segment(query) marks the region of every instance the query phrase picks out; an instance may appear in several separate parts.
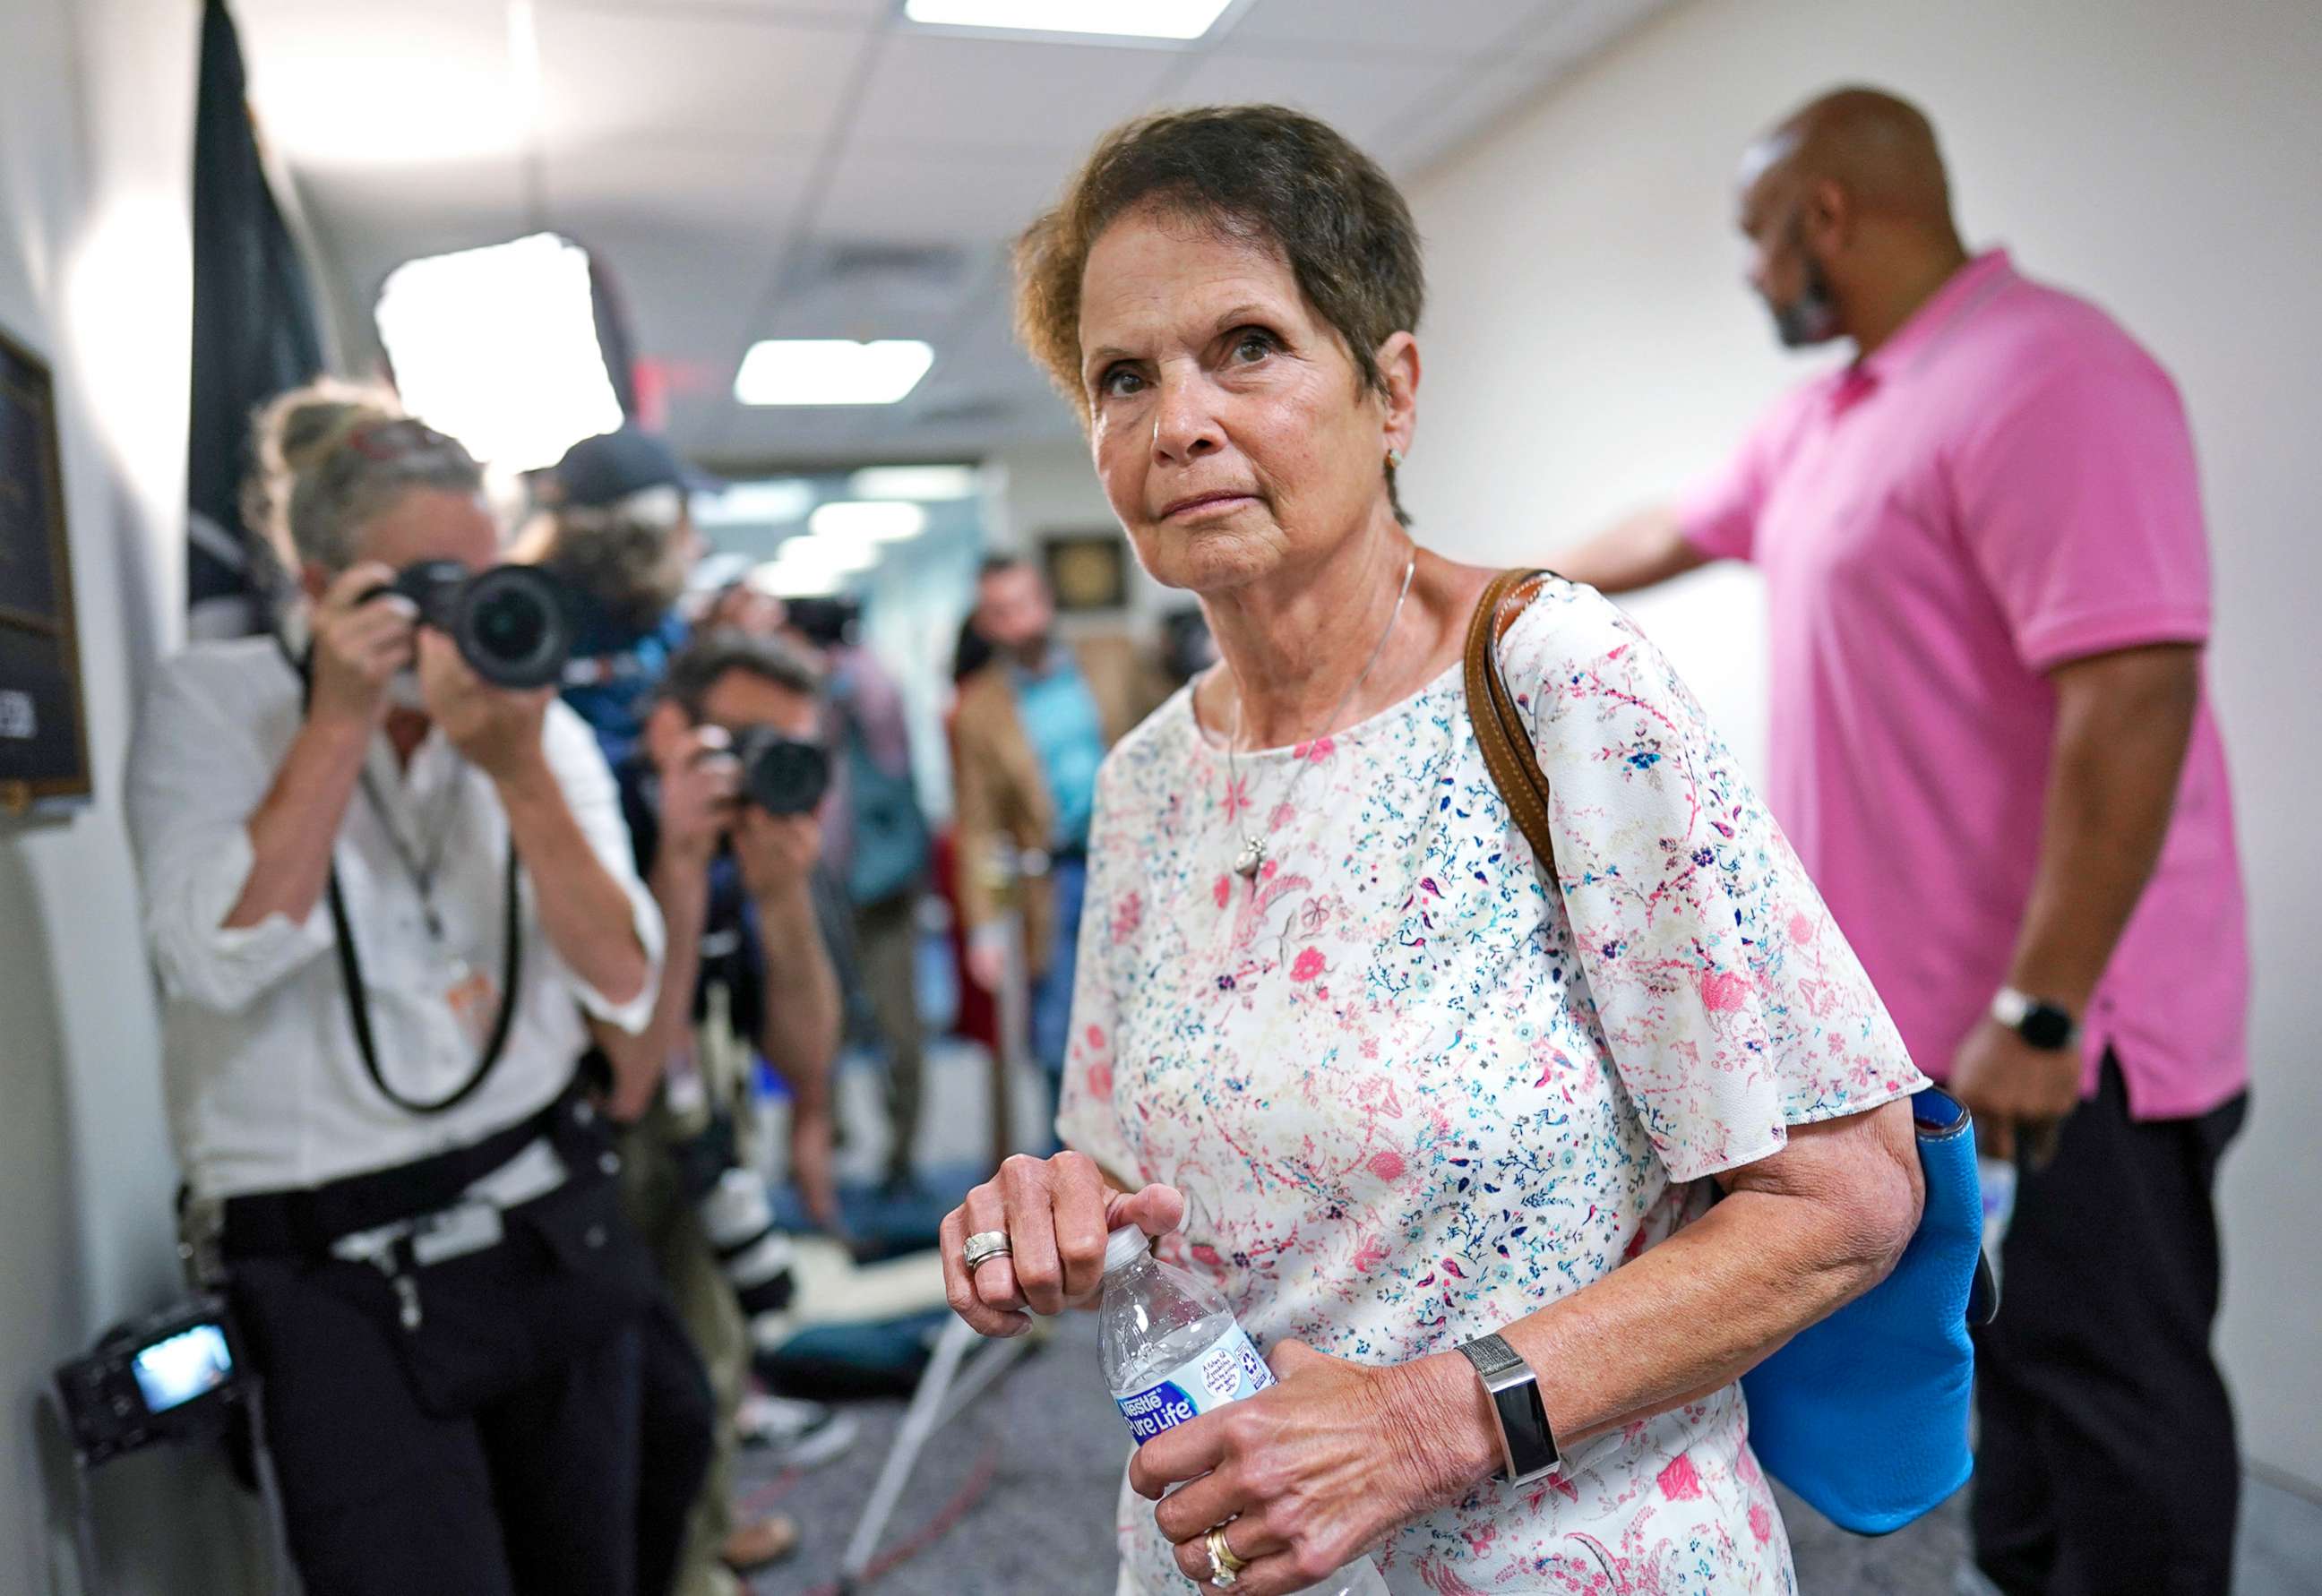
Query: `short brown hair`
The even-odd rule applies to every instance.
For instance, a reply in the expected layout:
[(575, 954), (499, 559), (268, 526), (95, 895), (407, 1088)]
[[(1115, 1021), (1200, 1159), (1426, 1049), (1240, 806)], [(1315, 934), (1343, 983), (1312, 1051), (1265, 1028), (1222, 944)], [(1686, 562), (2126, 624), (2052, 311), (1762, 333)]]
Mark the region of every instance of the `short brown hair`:
[(739, 670), (803, 697), (820, 698), (824, 685), (824, 674), (794, 647), (780, 639), (763, 637), (734, 629), (722, 628), (696, 633), (668, 662), (655, 690), (655, 699), (677, 703), (698, 724), (704, 716), (707, 699), (717, 684), (730, 672)]
[(1080, 372), (1079, 324), (1082, 279), (1090, 251), (1107, 226), (1147, 201), (1275, 250), (1289, 266), (1308, 302), (1345, 342), (1367, 388), (1385, 391), (1375, 352), (1394, 332), (1416, 330), (1423, 306), (1424, 282), (1419, 234), (1403, 196), (1381, 169), (1332, 127), (1280, 105), (1206, 107), (1158, 114), (1127, 123), (1102, 139), (1056, 207), (1031, 224), (1018, 242), (1016, 321), (1019, 337), (1087, 421), (1090, 406)]

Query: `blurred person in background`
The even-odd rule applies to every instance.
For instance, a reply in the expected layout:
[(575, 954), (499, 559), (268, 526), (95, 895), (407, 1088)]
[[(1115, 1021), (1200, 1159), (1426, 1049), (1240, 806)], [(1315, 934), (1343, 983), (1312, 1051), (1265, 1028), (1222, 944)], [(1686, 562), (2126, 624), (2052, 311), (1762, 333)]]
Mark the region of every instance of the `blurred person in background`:
[(1772, 626), (1771, 801), (1923, 1066), (1970, 1108), (1986, 1153), (2025, 1156), (2003, 1252), (2006, 1305), (1978, 1339), (1979, 1444), (1972, 1516), (1979, 1565), (2007, 1593), (2211, 1593), (2229, 1587), (2239, 1469), (2230, 1400), (2209, 1348), (2220, 1284), (2215, 1177), (2245, 1111), (2248, 952), (2227, 768), (2202, 679), (2211, 615), (2208, 550), (2193, 448), (2179, 395), (2165, 369), (2099, 308), (2021, 275), (2003, 250), (1971, 256), (1959, 239), (1933, 129), (1913, 105), (1859, 88), (1824, 96), (1787, 119), (1747, 154), (1739, 188), (1751, 281), (1788, 346), (1849, 341), (1854, 358), (1774, 403), (1725, 467), (1671, 508), (1646, 513), (1558, 560), (1565, 575), (1619, 593), (1728, 557), (1765, 570)]
[(749, 1394), (753, 1319), (790, 1308), (794, 1287), (788, 1239), (775, 1230), (753, 1150), (755, 1054), (761, 1053), (790, 1088), (790, 1175), (817, 1223), (836, 1222), (831, 1074), (841, 1000), (811, 897), (822, 840), (814, 813), (773, 814), (749, 799), (735, 752), (759, 732), (818, 743), (824, 711), (817, 670), (781, 642), (721, 630), (700, 632), (670, 660), (656, 685), (635, 753), (617, 771), (637, 861), (669, 930), (664, 979), (648, 1024), (635, 1038), (606, 1037), (612, 1117), (625, 1126), (622, 1194), (708, 1371), (718, 1414), (717, 1452), (696, 1504), (678, 1586), (679, 1596), (733, 1596), (735, 1573), (785, 1556), (799, 1542), (797, 1525), (780, 1514), (736, 1523), (735, 1462), (745, 1433), (797, 1467), (826, 1460), (852, 1442), (854, 1422), (817, 1404)]
[(760, 636), (773, 636), (782, 630), (786, 607), (782, 600), (758, 588), (749, 578), (754, 561), (742, 555), (720, 554), (708, 557), (696, 568), (696, 579), (709, 579), (703, 603), (693, 625), (699, 630), (732, 629)]
[(1007, 928), (993, 865), (1005, 852), (1022, 873), (1014, 892), (1030, 995), (1030, 1042), (1033, 1056), (1055, 1088), (1064, 1066), (1097, 771), (1106, 753), (1166, 696), (1150, 669), (1126, 638), (1093, 636), (1067, 646), (1054, 636), (1055, 601), (1044, 574), (1024, 556), (988, 558), (979, 574), (972, 625), (992, 656), (960, 683), (955, 720), (956, 845), (969, 974), (987, 992), (997, 989), (1005, 971)]
[(783, 606), (783, 627), (818, 657), (824, 669), (827, 707), (826, 742), (832, 753), (833, 786), (824, 809), (827, 865), (846, 895), (851, 916), (854, 963), (870, 1037), (885, 1057), (891, 1140), (886, 1184), (891, 1192), (908, 1191), (915, 1183), (913, 1160), (924, 1089), (924, 1052), (917, 971), (919, 900), (930, 877), (931, 834), (918, 799), (904, 700), (891, 678), (855, 635), (861, 624), (855, 605), (836, 598), (791, 598)]
[[(656, 1596), (665, 1589), (708, 1445), (708, 1395), (695, 1384), (649, 1391), (644, 1372), (661, 1309), (650, 1263), (620, 1218), (601, 1119), (573, 1085), (589, 1024), (613, 1036), (642, 1032), (655, 1004), (663, 920), (634, 869), (616, 789), (589, 729), (552, 692), (488, 686), (405, 597), (379, 593), (406, 567), (441, 560), (477, 570), (500, 563), (500, 538), (468, 451), (377, 395), (323, 384), (284, 395), (260, 415), (250, 515), (301, 581), (304, 648), (269, 636), (196, 646), (158, 668), (127, 762), (127, 806), (151, 949), (162, 980), (172, 1130), (188, 1192), (185, 1236), (199, 1277), (227, 1293), (265, 1392), (264, 1438), (278, 1474), (290, 1549), (307, 1590), (343, 1596), (461, 1591), (488, 1596)], [(641, 1472), (641, 1432), (652, 1426), (658, 1468)]]
[(705, 546), (690, 514), (690, 495), (708, 481), (684, 463), (663, 439), (631, 426), (575, 442), (547, 476), (548, 523), (536, 561), (568, 585), (578, 600), (577, 635), (562, 697), (596, 732), (608, 764), (617, 767), (631, 757), (660, 672), (688, 634), (678, 603)]

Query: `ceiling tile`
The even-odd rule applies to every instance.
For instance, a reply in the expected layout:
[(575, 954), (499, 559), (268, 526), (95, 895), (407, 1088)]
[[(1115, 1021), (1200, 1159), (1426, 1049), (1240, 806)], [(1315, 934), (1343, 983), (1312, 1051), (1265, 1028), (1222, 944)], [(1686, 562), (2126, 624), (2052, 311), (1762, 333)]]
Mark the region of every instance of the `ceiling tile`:
[(1328, 123), (1358, 145), (1369, 149), (1426, 106), (1431, 96), (1463, 92), (1469, 74), (1464, 68), (1437, 57), (1415, 55), (1398, 61), (1304, 60), (1247, 54), (1229, 50), (1208, 56), (1170, 98), (1182, 105), (1277, 103), (1309, 113)]
[(1425, 55), (1442, 58), (1476, 57), (1496, 48), (1513, 27), (1521, 26), (1534, 5), (1505, 0), (1427, 0), (1424, 5), (1349, 4), (1348, 0), (1256, 0), (1250, 10), (1232, 24), (1222, 43), (1227, 48), (1261, 47), (1275, 54), (1292, 50), (1305, 55), (1357, 52)]
[(780, 20), (695, 9), (648, 13), (544, 10), (538, 16), (544, 136), (551, 149), (599, 145), (636, 133), (672, 142), (728, 147), (769, 141), (810, 150), (825, 140), (861, 54), (874, 42), (869, 34), (785, 23)]
[(882, 24), (899, 9), (900, 0), (541, 0), (541, 10), (660, 17), (681, 16), (690, 14), (732, 15), (823, 26), (875, 27)]
[(883, 149), (903, 144), (940, 149), (1009, 147), (1022, 152), (1082, 153), (1102, 133), (1147, 103), (1184, 59), (1180, 52), (1146, 49), (981, 39), (900, 32), (886, 41), (855, 120), (853, 136)]
[(333, 251), (352, 303), (365, 318), (388, 272), (408, 259), (507, 242), (527, 231), (519, 169), (512, 159), (437, 165), (420, 170), (294, 169), (302, 205)]
[(1069, 158), (1047, 155), (1029, 158), (935, 146), (909, 151), (891, 148), (855, 147), (842, 157), (815, 218), (816, 231), (832, 237), (872, 241), (970, 241), (982, 243), (1010, 239), (1056, 197), (1072, 169)]

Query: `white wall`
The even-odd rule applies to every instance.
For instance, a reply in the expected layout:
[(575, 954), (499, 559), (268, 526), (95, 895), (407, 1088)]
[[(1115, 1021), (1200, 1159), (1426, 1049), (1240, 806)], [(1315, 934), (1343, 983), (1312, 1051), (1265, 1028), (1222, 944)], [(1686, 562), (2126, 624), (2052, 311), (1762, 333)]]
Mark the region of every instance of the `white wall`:
[[(1870, 81), (1915, 96), (1939, 123), (1970, 245), (2006, 242), (2025, 270), (2096, 297), (2146, 342), (2181, 382), (2200, 445), (2218, 580), (2212, 676), (2237, 783), (2258, 964), (2253, 1117), (2225, 1177), (2228, 1303), (2221, 1339), (2253, 1458), (2322, 1482), (2313, 1371), (2322, 1366), (2322, 1248), (2312, 1144), (2322, 1132), (2322, 989), (2306, 967), (2322, 947), (2322, 861), (2312, 815), (2322, 761), (2313, 597), (2322, 587), (2313, 479), (2322, 350), (2322, 9), (2310, 1), (1959, 0), (1701, 0), (1667, 14), (1412, 187), (1433, 278), (1422, 419), (1406, 497), (1433, 543), (1477, 560), (1536, 561), (1624, 508), (1658, 497), (1721, 457), (1760, 404), (1807, 368), (1777, 354), (1763, 315), (1740, 286), (1741, 248), (1729, 223), (1733, 162), (1752, 134), (1797, 102), (1841, 81)], [(1752, 576), (1720, 570), (1634, 606), (1750, 759), (1763, 762), (1764, 625)]]
[[(180, 611), (190, 260), (187, 228), (198, 6), (183, 0), (12, 0), (0, 10), (0, 326), (52, 362), (62, 418), (62, 458), (96, 796), (95, 807), (63, 825), (0, 831), (0, 1373), (7, 1392), (0, 1443), (0, 1596), (75, 1589), (52, 1522), (54, 1449), (39, 1439), (33, 1398), (50, 1368), (114, 1320), (158, 1307), (178, 1290), (170, 1213), (175, 1178), (161, 1116), (158, 1035), (119, 801), (121, 762), (141, 668), (177, 636)], [(245, 1587), (237, 1537), (248, 1524), (208, 1462), (164, 1457), (125, 1462), (103, 1478), (96, 1498), (111, 1590), (217, 1593)]]

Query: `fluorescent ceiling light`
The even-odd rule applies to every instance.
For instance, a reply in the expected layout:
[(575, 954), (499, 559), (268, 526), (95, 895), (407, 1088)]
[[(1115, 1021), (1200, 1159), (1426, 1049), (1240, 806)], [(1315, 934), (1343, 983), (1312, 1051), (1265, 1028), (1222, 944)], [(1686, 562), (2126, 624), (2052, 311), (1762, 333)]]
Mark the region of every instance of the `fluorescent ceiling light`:
[(982, 481), (978, 469), (964, 464), (869, 468), (854, 472), (847, 480), (847, 493), (855, 499), (896, 499), (931, 502), (965, 499), (977, 496)]
[(706, 527), (788, 524), (801, 519), (813, 506), (817, 495), (812, 484), (797, 479), (733, 482), (718, 491), (695, 496), (692, 514), (697, 524)]
[(1202, 37), (1225, 10), (1230, 0), (908, 0), (903, 14), (913, 23), (933, 26), (1188, 41)]
[(762, 592), (779, 597), (822, 597), (836, 593), (842, 584), (838, 573), (812, 570), (801, 565), (779, 561), (767, 561), (754, 568), (749, 578), (751, 586)]
[(866, 541), (850, 543), (809, 535), (791, 537), (776, 550), (776, 562), (793, 567), (847, 574), (867, 570), (878, 563), (880, 553), (878, 545)]
[(554, 233), (541, 233), (505, 244), (408, 261), (387, 278), (374, 315), (406, 407), (431, 425), (461, 440), (477, 458), (504, 470), (521, 471), (553, 465), (575, 441), (619, 428), (624, 418), (598, 341), (587, 251)]
[(884, 340), (864, 342), (844, 340), (767, 340), (756, 343), (747, 351), (736, 378), (734, 391), (737, 401), (751, 406), (842, 406), (893, 404), (907, 397), (931, 366), (934, 356), (930, 345), (918, 340)]
[(834, 501), (817, 506), (808, 520), (809, 531), (817, 538), (842, 544), (859, 543), (884, 543), (906, 541), (923, 534), (928, 524), (928, 512), (918, 503), (900, 501)]

